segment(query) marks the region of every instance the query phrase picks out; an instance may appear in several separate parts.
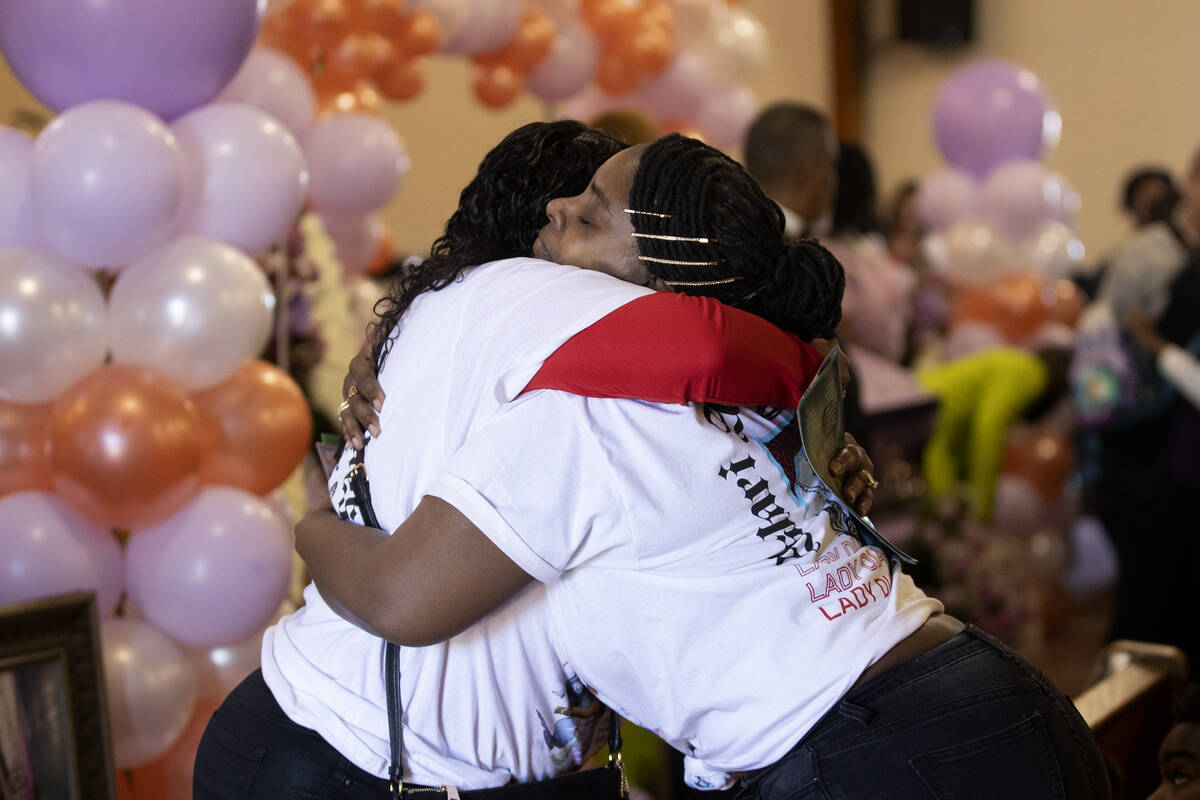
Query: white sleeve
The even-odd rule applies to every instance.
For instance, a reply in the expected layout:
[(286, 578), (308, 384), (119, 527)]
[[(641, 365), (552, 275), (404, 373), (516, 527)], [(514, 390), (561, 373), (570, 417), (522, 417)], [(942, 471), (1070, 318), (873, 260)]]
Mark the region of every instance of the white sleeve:
[(1157, 358), (1157, 365), (1164, 378), (1176, 388), (1192, 405), (1200, 408), (1200, 360), (1185, 350), (1173, 344), (1167, 344), (1160, 352)]
[(605, 554), (621, 551), (631, 540), (625, 506), (615, 487), (610, 463), (591, 430), (584, 411), (587, 399), (558, 392), (539, 391), (517, 400), (473, 434), (426, 489), (424, 494), (445, 500), (462, 513), (520, 567), (540, 582), (553, 582), (563, 572)]
[(482, 265), (476, 269), (473, 307), (479, 312), (464, 325), (462, 346), (488, 353), (490, 359), (502, 359), (496, 391), (499, 402), (507, 402), (519, 394), (551, 353), (577, 333), (619, 307), (653, 291), (599, 272), (528, 258), (514, 258)]

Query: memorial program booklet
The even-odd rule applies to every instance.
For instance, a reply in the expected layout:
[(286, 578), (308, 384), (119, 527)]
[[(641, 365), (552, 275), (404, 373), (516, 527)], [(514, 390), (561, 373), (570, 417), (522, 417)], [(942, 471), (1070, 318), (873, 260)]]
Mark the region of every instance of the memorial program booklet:
[(829, 469), (830, 461), (845, 442), (842, 383), (839, 365), (840, 348), (835, 346), (823, 361), (816, 375), (801, 397), (797, 410), (797, 419), (802, 445), (795, 458), (796, 484), (804, 486), (821, 485), (844, 512), (866, 544), (878, 547), (887, 555), (900, 559), (903, 563), (913, 565), (917, 560), (901, 550), (882, 536), (868, 518), (859, 515), (840, 495), (843, 479), (832, 475)]

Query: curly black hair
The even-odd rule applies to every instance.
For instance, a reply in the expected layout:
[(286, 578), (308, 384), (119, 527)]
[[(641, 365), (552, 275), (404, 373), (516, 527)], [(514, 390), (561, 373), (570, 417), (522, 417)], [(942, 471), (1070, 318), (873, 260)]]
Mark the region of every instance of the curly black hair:
[(709, 297), (753, 313), (806, 340), (832, 337), (839, 321), (845, 280), (841, 263), (813, 239), (789, 244), (785, 241), (783, 212), (736, 161), (698, 140), (672, 133), (645, 147), (629, 193), (631, 214), (641, 260), (649, 272), (673, 289), (693, 295)]
[(516, 129), (485, 155), (474, 178), (461, 192), (458, 208), (448, 220), (442, 235), (432, 244), (430, 257), (416, 268), (394, 279), (387, 294), (374, 307), (376, 319), (367, 327), (373, 363), (380, 369), (392, 342), (391, 332), (415, 298), (425, 292), (441, 290), (460, 278), (467, 268), (491, 261), (530, 254), (531, 246), (547, 220), (545, 208), (550, 199), (579, 194), (586, 188), (594, 172), (613, 155), (627, 146), (614, 138), (572, 119), (553, 122), (533, 122)]

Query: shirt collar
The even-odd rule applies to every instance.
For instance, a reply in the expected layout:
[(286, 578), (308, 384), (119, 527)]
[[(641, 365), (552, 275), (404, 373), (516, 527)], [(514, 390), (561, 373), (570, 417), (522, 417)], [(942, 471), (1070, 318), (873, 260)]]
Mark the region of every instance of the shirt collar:
[(777, 203), (782, 211), (785, 222), (785, 228), (784, 233), (786, 239), (791, 240), (800, 239), (805, 235), (808, 225), (805, 219), (781, 203)]

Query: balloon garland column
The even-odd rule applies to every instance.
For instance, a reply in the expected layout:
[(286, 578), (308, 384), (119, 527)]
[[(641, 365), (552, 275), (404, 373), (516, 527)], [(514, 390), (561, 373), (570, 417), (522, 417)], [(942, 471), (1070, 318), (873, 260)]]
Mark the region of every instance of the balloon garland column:
[[(0, 492), (0, 603), (78, 589), (97, 591), (116, 765), (133, 771), (133, 791), (145, 797), (185, 796), (187, 776), (159, 771), (154, 787), (138, 778), (212, 711), (212, 702), (257, 664), (257, 633), (277, 615), (291, 568), (290, 526), (266, 495), (290, 473), (312, 440), (304, 394), (283, 371), (255, 359), (270, 333), (276, 298), (255, 260), (288, 234), (306, 197), (310, 177), (302, 149), (288, 127), (312, 118), (304, 97), (271, 97), (274, 115), (244, 104), (211, 103), (241, 68), (258, 31), (262, 9), (256, 0), (114, 0), (101, 4), (77, 0), (0, 0), (0, 49), (27, 89), (59, 114), (36, 139), (0, 127)], [(276, 58), (272, 76), (289, 69)]]

